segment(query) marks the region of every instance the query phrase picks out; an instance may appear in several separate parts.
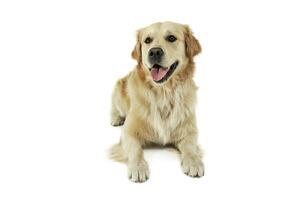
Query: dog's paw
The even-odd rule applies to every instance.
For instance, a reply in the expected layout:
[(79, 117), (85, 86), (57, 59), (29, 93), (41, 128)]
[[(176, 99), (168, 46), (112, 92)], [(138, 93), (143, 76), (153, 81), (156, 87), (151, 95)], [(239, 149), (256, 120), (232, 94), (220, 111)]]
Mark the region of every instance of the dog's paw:
[(125, 118), (126, 117), (117, 116), (113, 116), (115, 117), (111, 117), (111, 125), (114, 126), (122, 126), (124, 124)]
[(200, 158), (186, 157), (184, 157), (181, 162), (182, 169), (185, 174), (191, 177), (200, 177), (204, 176), (204, 166)]
[(128, 177), (131, 181), (136, 182), (145, 182), (149, 177), (149, 170), (148, 165), (146, 161), (141, 161), (141, 162), (134, 164), (129, 164), (128, 167)]

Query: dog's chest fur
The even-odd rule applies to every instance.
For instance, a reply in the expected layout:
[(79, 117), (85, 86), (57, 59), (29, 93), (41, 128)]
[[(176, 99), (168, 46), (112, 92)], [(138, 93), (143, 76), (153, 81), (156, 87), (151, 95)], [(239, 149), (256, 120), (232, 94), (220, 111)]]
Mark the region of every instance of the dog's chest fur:
[(176, 129), (180, 124), (180, 123), (184, 121), (187, 116), (191, 115), (194, 109), (191, 102), (187, 102), (187, 97), (189, 98), (185, 92), (184, 88), (178, 87), (173, 90), (162, 90), (155, 92), (150, 92), (148, 96), (149, 96), (149, 110), (147, 118), (146, 116), (147, 122), (151, 126), (155, 133), (149, 133), (154, 135), (156, 137), (153, 137), (158, 143), (165, 144), (172, 142), (173, 138), (175, 137)]

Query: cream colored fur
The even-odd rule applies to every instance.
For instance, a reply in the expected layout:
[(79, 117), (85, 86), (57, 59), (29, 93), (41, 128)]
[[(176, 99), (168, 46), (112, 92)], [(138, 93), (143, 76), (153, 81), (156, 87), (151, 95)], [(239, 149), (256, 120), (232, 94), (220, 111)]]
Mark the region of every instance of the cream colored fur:
[[(111, 158), (118, 161), (126, 162), (128, 169), (128, 177), (135, 182), (143, 182), (147, 180), (149, 176), (149, 170), (148, 165), (144, 158), (142, 148), (149, 144), (156, 144), (163, 145), (170, 144), (175, 146), (180, 151), (182, 168), (185, 173), (190, 176), (197, 177), (203, 176), (204, 172), (202, 161), (202, 153), (197, 143), (197, 130), (195, 114), (196, 98), (196, 92), (197, 88), (193, 80), (194, 65), (193, 61), (193, 57), (201, 51), (198, 40), (194, 38), (188, 26), (170, 22), (152, 24), (145, 28), (139, 30), (137, 36), (137, 43), (133, 51), (132, 56), (138, 61), (138, 65), (128, 75), (117, 82), (112, 97), (111, 123), (115, 126), (123, 124), (120, 142), (112, 147), (110, 153)], [(153, 47), (161, 47), (166, 54), (163, 62), (167, 66), (171, 65), (175, 60), (179, 60), (179, 65), (170, 78), (163, 83), (156, 83), (151, 78), (149, 70), (151, 67), (146, 57), (147, 53)], [(165, 40), (166, 34), (174, 34), (177, 38), (176, 43), (170, 44)], [(143, 42), (145, 38), (150, 36), (153, 38), (153, 43), (148, 45)]]

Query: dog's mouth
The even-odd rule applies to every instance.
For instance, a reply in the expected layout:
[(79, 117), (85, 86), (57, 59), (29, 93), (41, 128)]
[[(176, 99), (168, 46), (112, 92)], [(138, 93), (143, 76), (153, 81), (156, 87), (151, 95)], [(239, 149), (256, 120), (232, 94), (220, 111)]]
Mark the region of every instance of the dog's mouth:
[(157, 83), (162, 83), (164, 82), (170, 77), (177, 67), (179, 63), (179, 61), (176, 61), (168, 68), (162, 66), (158, 64), (154, 64), (152, 68), (150, 70), (153, 81), (155, 81)]

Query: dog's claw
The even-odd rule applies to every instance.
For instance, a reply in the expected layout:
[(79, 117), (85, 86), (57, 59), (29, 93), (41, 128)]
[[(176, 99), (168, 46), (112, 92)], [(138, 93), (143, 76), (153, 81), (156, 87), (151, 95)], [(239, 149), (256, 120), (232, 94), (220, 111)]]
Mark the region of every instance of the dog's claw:
[(122, 126), (124, 124), (125, 120), (125, 118), (123, 117), (117, 117), (116, 119), (112, 119), (111, 125), (115, 127), (120, 126)]
[(137, 164), (133, 164), (129, 166), (128, 167), (128, 178), (132, 181), (136, 183), (141, 183), (147, 181), (149, 177), (149, 169), (147, 164), (144, 160), (143, 162)]
[(199, 178), (203, 176), (204, 176), (204, 167), (202, 162), (200, 161), (202, 160), (195, 159), (197, 160), (193, 159), (184, 158), (182, 161), (182, 169), (185, 174), (191, 177), (195, 178)]

